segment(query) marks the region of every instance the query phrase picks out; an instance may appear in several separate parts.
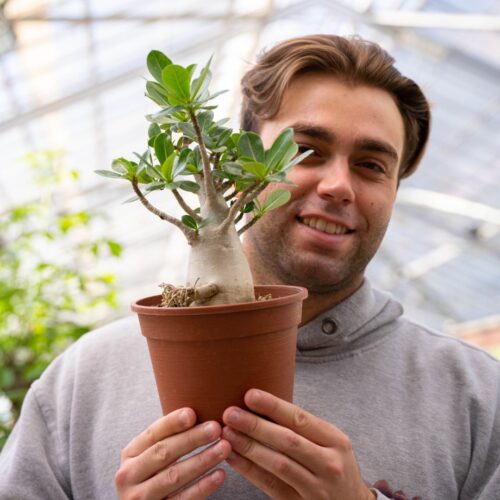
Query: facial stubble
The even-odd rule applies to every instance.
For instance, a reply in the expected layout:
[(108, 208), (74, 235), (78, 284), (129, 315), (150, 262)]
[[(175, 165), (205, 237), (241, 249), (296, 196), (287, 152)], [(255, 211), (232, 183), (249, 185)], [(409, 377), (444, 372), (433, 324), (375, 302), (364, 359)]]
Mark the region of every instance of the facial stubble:
[(288, 231), (280, 230), (276, 222), (271, 221), (273, 217), (269, 213), (267, 220), (265, 218), (249, 230), (246, 236), (245, 248), (249, 258), (256, 283), (271, 283), (304, 286), (312, 293), (324, 294), (337, 293), (346, 289), (350, 288), (361, 280), (367, 266), (376, 253), (383, 239), (389, 223), (389, 219), (378, 222), (370, 228), (365, 239), (358, 238), (348, 253), (341, 257), (322, 248), (309, 248), (304, 252), (294, 247)]

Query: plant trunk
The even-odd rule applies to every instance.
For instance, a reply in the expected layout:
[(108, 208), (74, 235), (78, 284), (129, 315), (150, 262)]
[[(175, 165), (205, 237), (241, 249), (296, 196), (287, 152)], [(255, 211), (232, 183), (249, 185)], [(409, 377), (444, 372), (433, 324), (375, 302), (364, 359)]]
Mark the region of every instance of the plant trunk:
[(252, 275), (240, 240), (233, 224), (224, 231), (222, 231), (208, 227), (201, 229), (200, 233), (192, 245), (189, 262), (187, 286), (201, 286), (215, 283), (219, 291), (216, 295), (200, 303), (195, 303), (191, 305), (206, 305), (229, 304), (254, 301), (255, 298)]

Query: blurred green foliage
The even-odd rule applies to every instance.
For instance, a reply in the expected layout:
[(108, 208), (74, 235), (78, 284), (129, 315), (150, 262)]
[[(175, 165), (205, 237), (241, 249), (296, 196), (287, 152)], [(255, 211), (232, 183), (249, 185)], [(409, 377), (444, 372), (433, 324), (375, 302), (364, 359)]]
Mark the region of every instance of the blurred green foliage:
[(93, 236), (97, 216), (83, 210), (77, 211), (65, 209), (68, 190), (75, 189), (78, 174), (62, 166), (61, 155), (52, 151), (27, 155), (26, 159), (33, 179), (39, 189), (39, 200), (13, 207), (0, 215), (0, 450), (4, 444), (18, 416), (24, 396), (31, 383), (39, 376), (51, 361), (71, 343), (93, 327), (98, 317), (104, 318), (117, 304), (117, 292), (113, 275), (98, 271), (101, 258), (110, 256), (118, 257), (122, 250), (120, 244), (110, 239)]

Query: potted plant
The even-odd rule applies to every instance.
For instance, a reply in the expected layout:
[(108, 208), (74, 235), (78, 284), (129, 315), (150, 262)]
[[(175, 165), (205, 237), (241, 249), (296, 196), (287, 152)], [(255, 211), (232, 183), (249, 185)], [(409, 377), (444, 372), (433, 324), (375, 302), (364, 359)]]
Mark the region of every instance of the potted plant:
[[(186, 286), (179, 287), (163, 284), (163, 294), (138, 300), (131, 307), (138, 314), (142, 332), (147, 341), (164, 414), (182, 406), (193, 406), (201, 421), (212, 419), (221, 420), (223, 410), (232, 404), (243, 405), (243, 396), (247, 388), (259, 387), (286, 399), (292, 399), (297, 327), (301, 317), (302, 301), (308, 292), (300, 287), (266, 286), (254, 287), (251, 273), (239, 236), (269, 211), (289, 201), (290, 191), (282, 188), (271, 190), (265, 199), (259, 196), (270, 183), (286, 183), (287, 172), (310, 152), (297, 156), (298, 146), (293, 142), (293, 129), (284, 130), (267, 151), (257, 133), (241, 131), (236, 132), (224, 126), (227, 120), (215, 121), (212, 100), (221, 93), (209, 94), (210, 60), (195, 77), (196, 65), (182, 66), (175, 64), (163, 53), (152, 50), (147, 57), (147, 66), (154, 79), (146, 82), (146, 95), (162, 108), (159, 112), (149, 115), (148, 146), (144, 154), (135, 153), (135, 160), (119, 158), (112, 162), (111, 170), (97, 170), (100, 175), (129, 181), (136, 195), (130, 201), (137, 200), (153, 214), (178, 228), (184, 235), (191, 248)], [(170, 191), (184, 212), (180, 219), (161, 211), (148, 200), (148, 195), (157, 190)], [(182, 192), (197, 194), (197, 206), (189, 204)]]

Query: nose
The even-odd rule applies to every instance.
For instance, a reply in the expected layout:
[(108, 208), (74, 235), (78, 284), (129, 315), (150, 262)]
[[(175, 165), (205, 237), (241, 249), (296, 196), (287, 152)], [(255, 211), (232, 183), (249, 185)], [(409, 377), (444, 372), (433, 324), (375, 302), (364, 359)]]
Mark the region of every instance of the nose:
[(346, 204), (352, 203), (355, 198), (355, 193), (353, 185), (352, 173), (347, 158), (332, 158), (329, 162), (324, 164), (319, 174), (320, 178), (317, 184), (317, 192), (320, 197), (337, 203)]

